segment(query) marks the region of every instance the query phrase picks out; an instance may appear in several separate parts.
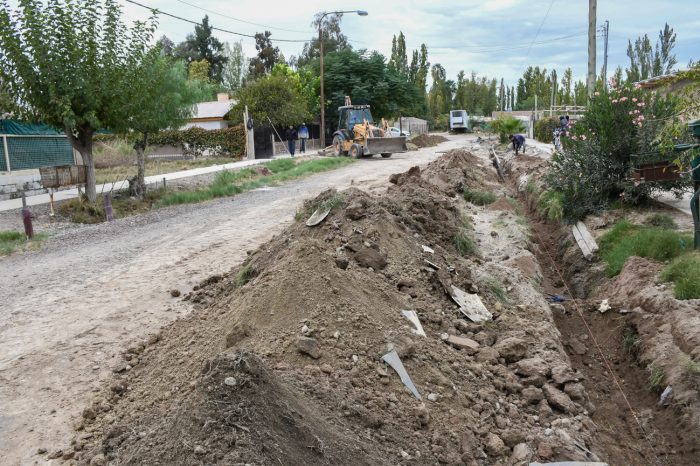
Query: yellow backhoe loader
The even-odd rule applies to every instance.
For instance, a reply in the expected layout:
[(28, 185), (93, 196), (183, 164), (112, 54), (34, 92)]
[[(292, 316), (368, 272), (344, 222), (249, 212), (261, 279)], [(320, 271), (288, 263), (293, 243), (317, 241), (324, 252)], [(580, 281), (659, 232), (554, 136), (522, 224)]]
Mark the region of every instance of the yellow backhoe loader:
[(333, 136), (333, 152), (335, 156), (348, 155), (354, 158), (370, 157), (375, 154), (379, 154), (386, 159), (393, 154), (407, 151), (405, 136), (394, 136), (389, 132), (387, 123), (382, 119), (380, 126), (375, 125), (369, 105), (352, 105), (349, 97), (345, 97), (345, 106), (339, 107), (339, 124), (338, 129)]

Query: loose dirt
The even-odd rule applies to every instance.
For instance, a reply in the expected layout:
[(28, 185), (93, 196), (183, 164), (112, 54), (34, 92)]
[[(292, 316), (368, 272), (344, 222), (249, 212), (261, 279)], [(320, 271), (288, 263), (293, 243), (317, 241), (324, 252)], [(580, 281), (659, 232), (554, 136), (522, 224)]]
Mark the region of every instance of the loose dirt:
[(438, 135), (425, 134), (421, 134), (411, 139), (410, 142), (419, 148), (432, 147), (448, 140), (444, 136)]

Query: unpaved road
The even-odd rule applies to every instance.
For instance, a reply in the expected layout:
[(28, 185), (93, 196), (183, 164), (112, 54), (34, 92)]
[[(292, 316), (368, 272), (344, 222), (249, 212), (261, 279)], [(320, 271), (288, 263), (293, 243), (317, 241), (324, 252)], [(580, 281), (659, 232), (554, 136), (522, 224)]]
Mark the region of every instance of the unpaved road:
[(72, 421), (81, 411), (88, 395), (120, 360), (120, 350), (190, 310), (187, 303), (171, 297), (168, 290), (176, 288), (186, 293), (197, 283), (210, 275), (227, 271), (244, 259), (247, 250), (255, 249), (289, 224), (302, 201), (330, 187), (345, 188), (351, 185), (370, 191), (384, 190), (390, 174), (406, 170), (412, 166), (426, 164), (439, 156), (436, 152), (462, 146), (473, 138), (469, 136), (449, 136), (450, 141), (436, 147), (398, 155), (390, 159), (375, 158), (361, 161), (344, 168), (288, 183), (202, 204), (161, 209), (141, 216), (118, 220), (113, 223), (60, 230), (48, 240), (40, 252), (0, 258), (0, 444), (0, 456), (3, 465), (44, 463), (46, 456), (37, 455), (38, 447), (50, 451), (68, 446)]

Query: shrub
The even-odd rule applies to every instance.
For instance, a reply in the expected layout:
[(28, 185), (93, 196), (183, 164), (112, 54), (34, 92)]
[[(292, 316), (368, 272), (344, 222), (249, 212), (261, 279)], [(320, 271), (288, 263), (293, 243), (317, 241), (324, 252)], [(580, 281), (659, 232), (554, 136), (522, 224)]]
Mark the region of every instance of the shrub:
[(508, 140), (507, 135), (519, 133), (525, 131), (525, 125), (522, 121), (511, 116), (501, 116), (491, 122), (490, 127), (491, 131), (498, 134), (501, 143), (506, 143)]
[(674, 283), (674, 294), (677, 299), (700, 299), (700, 253), (693, 253), (681, 256), (676, 259), (663, 270), (661, 277), (664, 280), (670, 281)]
[(676, 229), (676, 226), (675, 222), (671, 216), (667, 214), (655, 213), (648, 216), (645, 220), (645, 224), (651, 226), (663, 228), (668, 229)]
[(485, 191), (473, 190), (469, 188), (465, 188), (463, 193), (464, 199), (473, 204), (481, 206), (490, 204), (496, 201), (496, 196), (491, 192)]
[(549, 117), (538, 120), (535, 124), (534, 129), (534, 135), (535, 139), (541, 142), (547, 143), (551, 143), (553, 139), (553, 131), (560, 126), (559, 119), (558, 117)]
[(560, 221), (563, 219), (564, 211), (563, 203), (564, 199), (564, 195), (562, 193), (551, 191), (544, 191), (539, 195), (537, 204), (538, 210), (542, 216), (544, 216), (552, 221)]
[(476, 244), (469, 234), (468, 231), (463, 229), (457, 232), (454, 237), (454, 244), (459, 254), (463, 256), (467, 256), (476, 253)]

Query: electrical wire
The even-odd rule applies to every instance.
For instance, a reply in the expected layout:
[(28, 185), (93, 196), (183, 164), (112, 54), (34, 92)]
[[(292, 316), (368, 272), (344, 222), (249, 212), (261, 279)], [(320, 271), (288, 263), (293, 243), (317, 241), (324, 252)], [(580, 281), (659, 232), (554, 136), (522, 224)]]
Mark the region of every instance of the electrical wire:
[[(159, 9), (144, 5), (133, 0), (123, 0), (127, 2), (149, 10), (154, 13), (161, 14), (176, 19), (192, 24), (201, 26), (201, 23), (191, 20), (163, 11)], [(238, 32), (215, 27), (210, 28), (214, 30), (243, 37), (255, 38), (255, 35), (252, 35)], [(273, 42), (285, 42), (304, 43), (309, 42), (309, 40), (287, 39), (278, 39), (270, 37), (269, 40)]]
[(467, 49), (472, 48), (481, 49), (502, 48), (504, 49), (516, 47), (525, 46), (532, 44), (542, 44), (565, 39), (582, 35), (587, 34), (587, 30), (585, 31), (581, 31), (574, 33), (568, 34), (563, 36), (555, 37), (534, 42), (527, 42), (515, 43), (492, 45), (465, 45), (445, 47), (431, 47), (434, 48)]
[[(533, 44), (538, 37), (543, 25), (545, 22), (555, 1), (556, 0), (551, 0), (550, 4), (542, 21), (540, 24), (535, 36), (532, 42)], [(525, 57), (526, 61), (529, 56), (532, 45), (532, 44), (531, 44)]]

